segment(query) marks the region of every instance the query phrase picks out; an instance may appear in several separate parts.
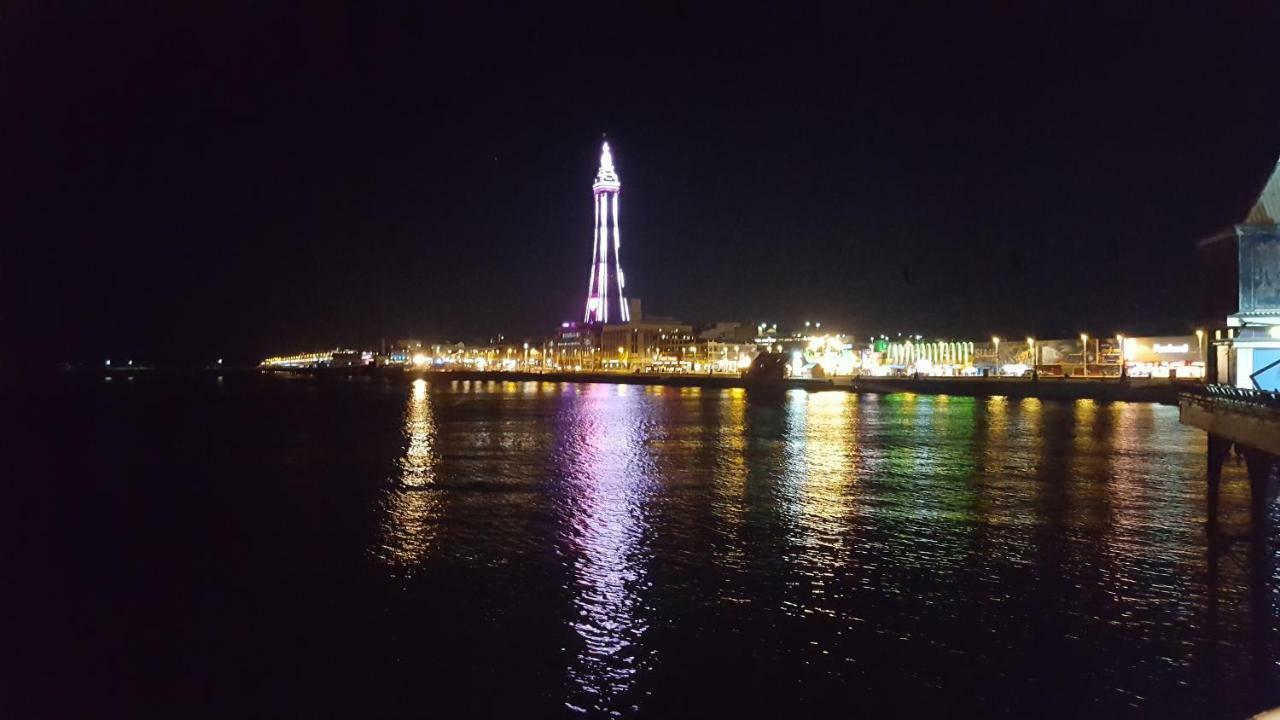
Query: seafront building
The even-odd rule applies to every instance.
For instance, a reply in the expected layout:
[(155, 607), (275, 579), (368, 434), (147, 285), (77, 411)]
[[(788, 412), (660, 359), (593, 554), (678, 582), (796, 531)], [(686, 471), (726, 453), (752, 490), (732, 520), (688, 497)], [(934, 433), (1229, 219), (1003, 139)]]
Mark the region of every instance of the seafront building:
[(677, 368), (695, 352), (692, 326), (671, 318), (654, 317), (646, 319), (634, 319), (625, 323), (603, 325), (600, 329), (602, 360), (602, 367), (618, 369)]
[(1219, 345), (1226, 357), (1225, 369), (1219, 364), (1220, 382), (1244, 388), (1274, 391), (1280, 390), (1280, 161), (1276, 166), (1254, 205), (1244, 220), (1235, 226), (1238, 263), (1238, 308), (1226, 318), (1227, 338)]

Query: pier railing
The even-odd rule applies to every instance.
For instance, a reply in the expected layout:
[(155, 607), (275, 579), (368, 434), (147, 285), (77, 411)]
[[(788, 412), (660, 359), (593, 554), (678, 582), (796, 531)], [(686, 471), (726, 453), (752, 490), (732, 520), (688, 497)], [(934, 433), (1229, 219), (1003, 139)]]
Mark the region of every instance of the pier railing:
[(1265, 407), (1280, 410), (1280, 392), (1238, 387), (1227, 385), (1209, 384), (1183, 394), (1192, 395), (1257, 407)]

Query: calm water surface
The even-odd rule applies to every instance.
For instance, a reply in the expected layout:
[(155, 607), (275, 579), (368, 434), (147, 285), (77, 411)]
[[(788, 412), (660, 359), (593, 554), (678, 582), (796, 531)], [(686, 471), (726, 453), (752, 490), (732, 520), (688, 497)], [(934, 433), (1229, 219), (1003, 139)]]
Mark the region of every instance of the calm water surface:
[[(228, 376), (213, 378), (66, 381), (15, 392), (26, 419), (10, 428), (4, 454), (13, 514), (14, 661), (5, 703), (27, 717), (150, 715), (640, 717), (898, 715), (1239, 717), (1280, 702), (1280, 600), (1274, 558), (1241, 542), (1211, 552), (1204, 535), (1204, 434), (1179, 425), (1176, 408), (1138, 404), (800, 392), (762, 396), (740, 391), (533, 383), (336, 381)], [(1223, 511), (1229, 531), (1248, 530), (1244, 470), (1231, 466), (1224, 480)]]

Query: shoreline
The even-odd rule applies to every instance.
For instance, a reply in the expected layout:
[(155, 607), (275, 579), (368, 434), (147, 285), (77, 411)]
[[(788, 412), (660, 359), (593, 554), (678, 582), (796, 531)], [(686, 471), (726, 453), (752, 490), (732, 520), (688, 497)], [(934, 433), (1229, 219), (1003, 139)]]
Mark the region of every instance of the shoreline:
[(1177, 406), (1179, 393), (1194, 387), (1201, 387), (1202, 383), (1189, 381), (1179, 382), (1166, 379), (1074, 378), (926, 378), (917, 379), (905, 378), (854, 378), (850, 384), (855, 392), (907, 392), (938, 395), (959, 395), (977, 397), (1004, 396), (1018, 398), (1032, 397), (1049, 400), (1065, 400), (1088, 399), (1104, 401), (1149, 402)]
[(691, 375), (595, 372), (459, 371), (419, 370), (383, 367), (266, 369), (253, 367), (200, 369), (130, 368), (73, 372), (78, 375), (101, 375), (107, 377), (190, 375), (284, 375), (331, 379), (343, 378), (424, 379), (435, 382), (458, 381), (593, 383), (650, 386), (693, 387), (712, 389), (745, 389), (760, 392), (780, 392), (795, 389), (810, 391), (842, 390), (847, 392), (884, 394), (903, 393), (981, 397), (1001, 396), (1053, 400), (1092, 399), (1102, 401), (1147, 402), (1176, 405), (1179, 393), (1203, 386), (1199, 381), (1158, 378), (1069, 378), (954, 377), (842, 377), (819, 379), (760, 380), (728, 375)]
[(822, 379), (786, 379), (775, 381), (763, 381), (734, 376), (668, 375), (609, 373), (546, 373), (503, 371), (409, 371), (406, 376), (431, 380), (471, 380), (596, 383), (721, 389), (776, 390), (800, 389), (809, 391), (840, 390), (854, 393), (948, 395), (979, 397), (1001, 396), (1058, 400), (1090, 399), (1108, 401), (1147, 402), (1176, 405), (1178, 394), (1201, 383), (1188, 381), (1178, 382), (1166, 379), (1072, 378), (918, 378), (875, 378), (845, 377)]
[(434, 381), (466, 381), (592, 383), (725, 389), (737, 388), (758, 391), (783, 391), (797, 389), (809, 391), (842, 390), (847, 392), (884, 394), (903, 393), (981, 397), (1000, 396), (1054, 400), (1090, 399), (1104, 401), (1148, 402), (1176, 405), (1179, 393), (1200, 386), (1199, 382), (1144, 378), (1004, 378), (1000, 377), (970, 378), (923, 377), (919, 378), (843, 377), (820, 379), (759, 380), (727, 375), (672, 375), (595, 372), (459, 371), (410, 370), (406, 371), (379, 369), (372, 372), (344, 372), (340, 369), (328, 369), (314, 374), (397, 376)]

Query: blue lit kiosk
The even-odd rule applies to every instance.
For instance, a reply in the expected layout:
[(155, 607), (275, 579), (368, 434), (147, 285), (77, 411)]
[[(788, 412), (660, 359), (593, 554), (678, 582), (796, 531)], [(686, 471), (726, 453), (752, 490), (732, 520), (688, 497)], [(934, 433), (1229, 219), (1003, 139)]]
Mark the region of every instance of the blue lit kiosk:
[(1201, 391), (1180, 395), (1180, 421), (1208, 432), (1208, 527), (1215, 535), (1218, 530), (1218, 497), (1222, 466), (1233, 446), (1246, 461), (1250, 485), (1252, 536), (1264, 538), (1266, 513), (1280, 467), (1280, 161), (1244, 221), (1235, 226), (1238, 296), (1237, 311), (1226, 318), (1226, 332), (1219, 331), (1214, 347), (1210, 381)]

